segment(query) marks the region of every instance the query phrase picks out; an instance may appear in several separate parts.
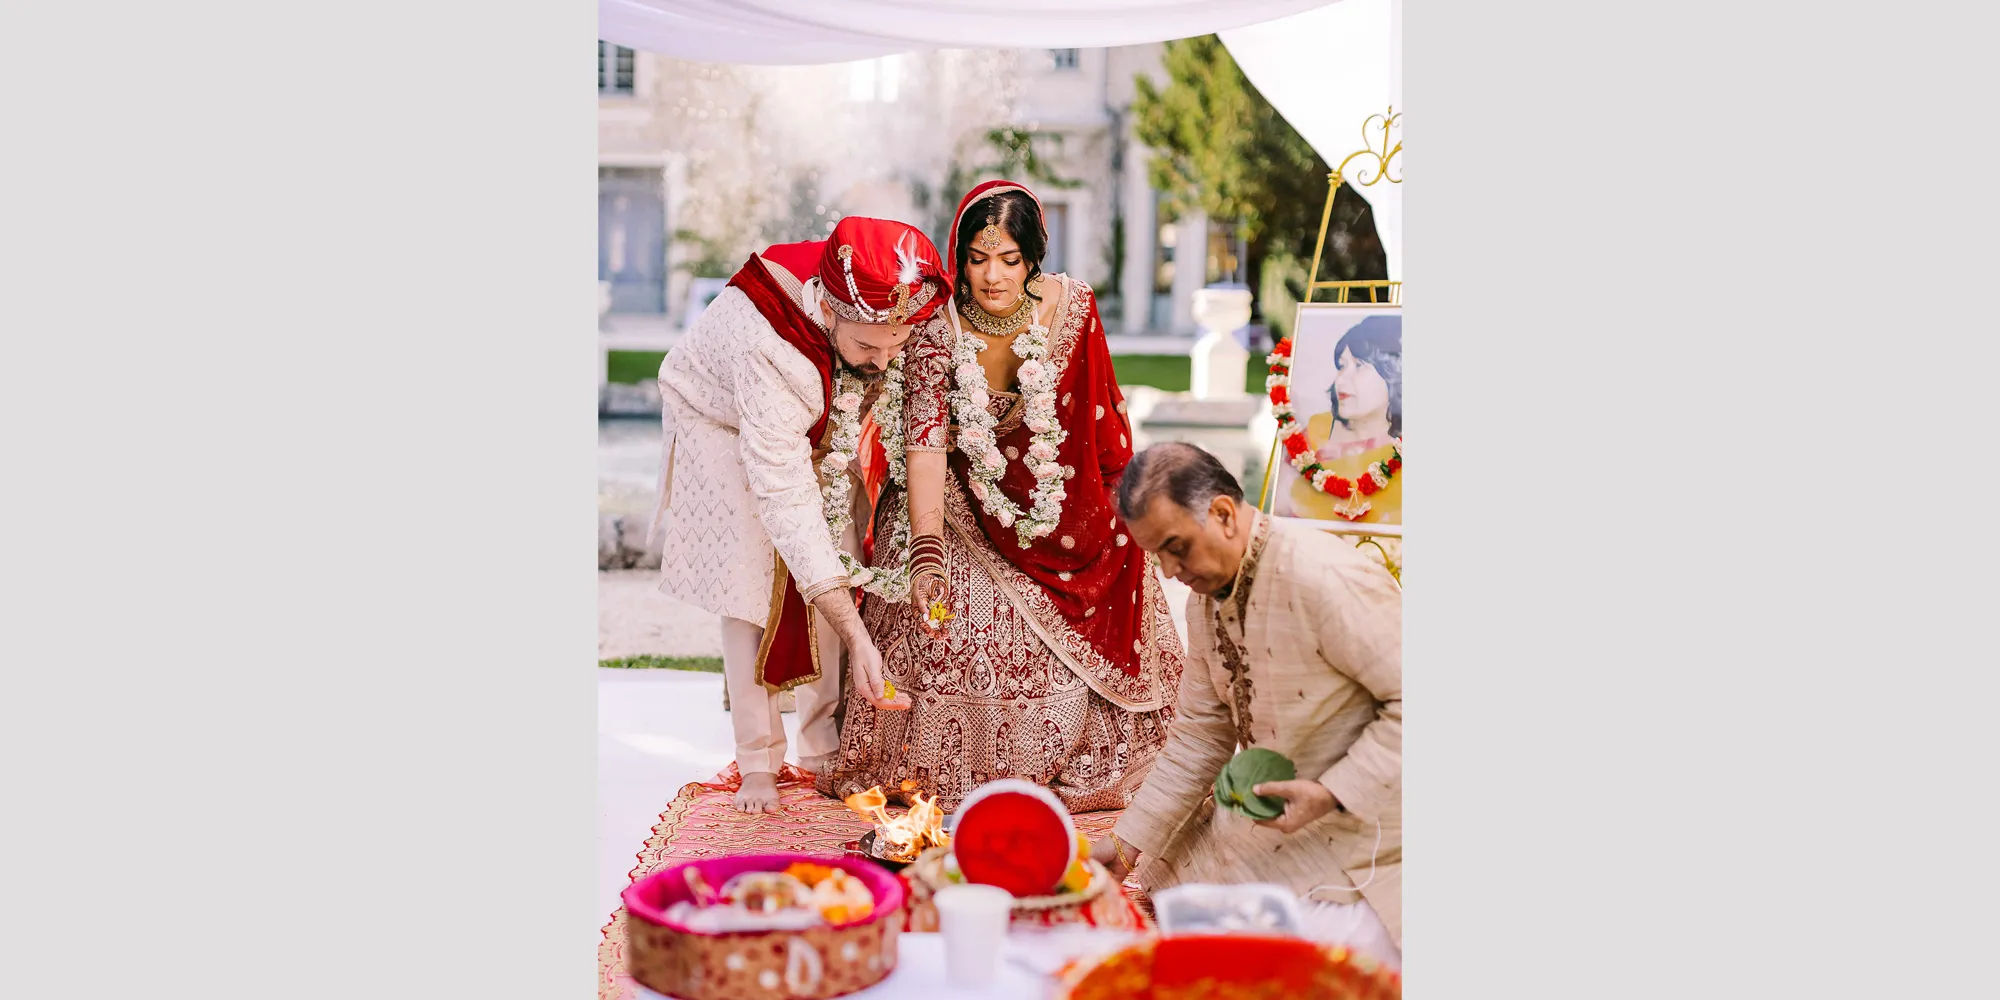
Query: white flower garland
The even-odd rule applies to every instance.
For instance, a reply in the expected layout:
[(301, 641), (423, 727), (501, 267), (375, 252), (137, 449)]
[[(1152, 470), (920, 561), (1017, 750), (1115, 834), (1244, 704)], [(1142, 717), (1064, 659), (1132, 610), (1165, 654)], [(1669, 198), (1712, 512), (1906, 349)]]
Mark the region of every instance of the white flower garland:
[[(819, 467), (825, 521), (850, 584), (889, 600), (900, 601), (908, 596), (911, 580), (907, 564), (870, 568), (840, 546), (842, 537), (851, 520), (851, 482), (847, 471), (859, 449), (860, 407), (865, 387), (854, 374), (843, 370), (836, 374), (830, 424), (829, 452), (821, 459)], [(902, 357), (893, 358), (885, 374), (883, 388), (875, 408), (891, 475), (898, 486), (906, 485), (906, 463), (903, 428), (904, 374)], [(890, 537), (877, 541), (884, 551), (905, 552), (910, 542), (910, 523), (907, 507), (890, 529)]]
[(956, 448), (969, 459), (971, 477), (968, 490), (1002, 526), (1015, 528), (1020, 548), (1029, 548), (1033, 541), (1053, 533), (1059, 522), (1068, 473), (1058, 461), (1059, 449), (1069, 434), (1056, 417), (1056, 370), (1049, 360), (1049, 329), (1033, 322), (1013, 342), (1014, 353), (1026, 360), (1017, 373), (1025, 401), (1025, 423), (1034, 436), (1024, 460), (1038, 482), (1031, 495), (1031, 509), (1025, 512), (1006, 495), (998, 483), (1006, 471), (1006, 458), (999, 450), (993, 430), (998, 420), (991, 414), (985, 374), (976, 356), (989, 345), (968, 333), (954, 332), (953, 357), (956, 388), (951, 394), (953, 413), (960, 430)]

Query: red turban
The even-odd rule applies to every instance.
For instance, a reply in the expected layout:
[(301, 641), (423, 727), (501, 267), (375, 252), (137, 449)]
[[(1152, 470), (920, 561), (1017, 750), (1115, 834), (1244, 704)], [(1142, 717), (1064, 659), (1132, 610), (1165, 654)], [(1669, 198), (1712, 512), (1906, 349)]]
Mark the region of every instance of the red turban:
[(850, 322), (877, 324), (915, 324), (927, 318), (949, 295), (949, 279), (934, 244), (918, 230), (901, 222), (849, 216), (840, 221), (829, 236), (816, 274), (836, 313)]

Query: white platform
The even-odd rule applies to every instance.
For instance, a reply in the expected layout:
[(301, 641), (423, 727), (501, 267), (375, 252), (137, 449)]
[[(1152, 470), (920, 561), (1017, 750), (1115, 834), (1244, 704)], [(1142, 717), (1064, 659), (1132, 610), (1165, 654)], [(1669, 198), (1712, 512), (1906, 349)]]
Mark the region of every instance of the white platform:
[[(728, 714), (722, 709), (722, 676), (717, 674), (658, 669), (598, 669), (599, 704), (598, 717), (599, 908), (607, 918), (618, 906), (637, 857), (660, 813), (684, 784), (712, 778), (733, 759), (733, 741)], [(795, 716), (785, 715), (787, 736), (795, 745), (797, 734)]]

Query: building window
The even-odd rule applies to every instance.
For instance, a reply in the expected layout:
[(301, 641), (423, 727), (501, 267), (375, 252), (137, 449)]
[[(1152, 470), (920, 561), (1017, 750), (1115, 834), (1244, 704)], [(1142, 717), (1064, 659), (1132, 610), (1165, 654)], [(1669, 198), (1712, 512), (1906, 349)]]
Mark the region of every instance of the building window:
[(1154, 241), (1153, 274), (1153, 285), (1148, 326), (1154, 331), (1167, 331), (1173, 329), (1173, 292), (1176, 274), (1176, 262), (1180, 232), (1178, 212), (1164, 194), (1156, 191), (1154, 195), (1154, 217), (1158, 232)]
[(1054, 69), (1060, 71), (1070, 71), (1079, 69), (1079, 58), (1080, 50), (1075, 48), (1051, 49)]
[(1240, 228), (1235, 222), (1210, 219), (1207, 229), (1208, 239), (1206, 270), (1207, 283), (1244, 284), (1248, 278), (1244, 260), (1247, 256), (1247, 245), (1240, 235)]
[(600, 167), (599, 280), (611, 283), (611, 312), (623, 314), (659, 314), (665, 312), (666, 272), (665, 214), (661, 170)]
[(598, 40), (598, 65), (600, 94), (629, 95), (633, 93), (635, 58), (634, 50)]
[(1068, 266), (1066, 255), (1069, 231), (1069, 207), (1066, 203), (1052, 202), (1044, 205), (1044, 221), (1048, 236), (1042, 267), (1047, 273), (1068, 273)]

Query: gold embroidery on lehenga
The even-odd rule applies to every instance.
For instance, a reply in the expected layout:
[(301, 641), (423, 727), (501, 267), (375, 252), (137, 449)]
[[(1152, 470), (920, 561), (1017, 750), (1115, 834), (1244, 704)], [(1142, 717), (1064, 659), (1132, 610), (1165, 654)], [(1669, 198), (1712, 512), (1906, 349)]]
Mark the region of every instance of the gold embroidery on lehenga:
[[(1182, 648), (1154, 568), (1146, 563), (1144, 584), (1133, 593), (1140, 670), (1132, 677), (1100, 653), (1063, 617), (1055, 599), (992, 547), (985, 537), (959, 475), (947, 475), (944, 490), (946, 572), (955, 618), (941, 636), (922, 630), (908, 604), (865, 597), (861, 615), (883, 654), (886, 677), (915, 702), (908, 712), (877, 712), (848, 693), (839, 764), (820, 775), (820, 792), (842, 795), (876, 785), (894, 789), (909, 778), (949, 809), (969, 790), (998, 777), (1018, 777), (1050, 786), (1073, 812), (1125, 807), (1165, 744), (1181, 674)], [(1089, 302), (1073, 295), (1052, 339), (1073, 348)], [(900, 517), (908, 498), (893, 486), (882, 496), (879, 518)], [(902, 554), (878, 549), (877, 562), (899, 560)], [(1017, 399), (1001, 403), (1019, 414)]]

